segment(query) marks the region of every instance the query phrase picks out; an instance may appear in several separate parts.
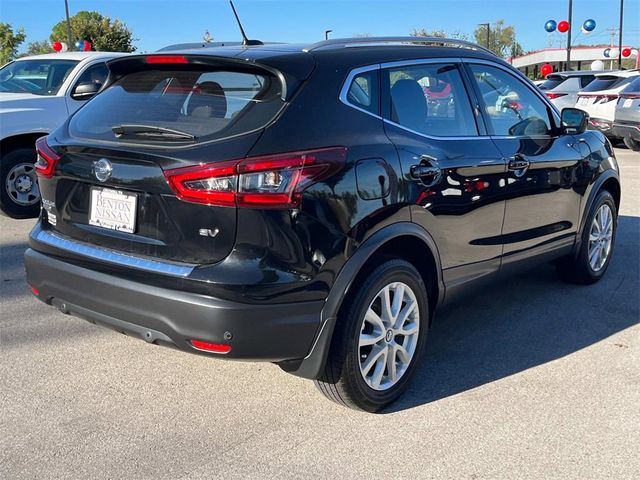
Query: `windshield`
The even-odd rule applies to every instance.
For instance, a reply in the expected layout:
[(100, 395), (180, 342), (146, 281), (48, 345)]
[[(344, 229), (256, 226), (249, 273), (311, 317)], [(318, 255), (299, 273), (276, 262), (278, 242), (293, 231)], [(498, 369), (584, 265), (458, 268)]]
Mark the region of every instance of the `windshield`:
[(285, 104), (280, 98), (281, 84), (276, 78), (265, 72), (234, 71), (221, 69), (167, 70), (146, 69), (125, 76), (103, 91), (72, 117), (69, 127), (70, 135), (107, 141), (144, 141), (207, 140), (241, 134), (264, 127)]
[(47, 60), (35, 59), (33, 60), (21, 60), (10, 63), (0, 69), (0, 92), (19, 93), (29, 93), (39, 95), (56, 95), (64, 81), (78, 62), (73, 60)]

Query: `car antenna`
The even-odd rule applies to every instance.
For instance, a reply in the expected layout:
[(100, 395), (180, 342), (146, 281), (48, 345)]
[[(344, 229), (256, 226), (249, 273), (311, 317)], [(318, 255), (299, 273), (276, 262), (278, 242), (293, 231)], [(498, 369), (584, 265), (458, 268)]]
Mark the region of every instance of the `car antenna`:
[(243, 46), (259, 45), (263, 45), (263, 42), (258, 40), (252, 40), (248, 39), (245, 32), (243, 28), (240, 20), (235, 8), (232, 0), (230, 0), (230, 4), (235, 17), (239, 27), (241, 34), (243, 38)]

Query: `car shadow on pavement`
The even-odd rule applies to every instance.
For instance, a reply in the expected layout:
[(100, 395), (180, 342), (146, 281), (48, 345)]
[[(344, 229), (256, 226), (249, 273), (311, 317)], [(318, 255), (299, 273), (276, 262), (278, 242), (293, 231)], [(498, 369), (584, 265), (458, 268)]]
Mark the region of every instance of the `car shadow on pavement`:
[(605, 339), (638, 323), (640, 318), (640, 217), (620, 216), (615, 251), (606, 275), (599, 283), (589, 286), (572, 285), (563, 282), (557, 277), (554, 266), (548, 264), (508, 279), (478, 292), (462, 302), (440, 310), (429, 333), (426, 352), (416, 376), (403, 396), (382, 413), (390, 413), (411, 408), (449, 397), (568, 355)]
[(4, 302), (17, 297), (30, 295), (25, 280), (24, 253), (28, 246), (28, 242), (22, 241), (19, 242), (0, 245), (0, 303)]

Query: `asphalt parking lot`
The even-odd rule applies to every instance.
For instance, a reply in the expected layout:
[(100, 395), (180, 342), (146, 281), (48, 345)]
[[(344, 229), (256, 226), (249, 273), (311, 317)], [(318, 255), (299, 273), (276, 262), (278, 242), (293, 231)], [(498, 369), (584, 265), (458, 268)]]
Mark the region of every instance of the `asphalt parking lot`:
[(0, 478), (409, 478), (637, 478), (640, 463), (640, 154), (617, 148), (621, 169), (623, 193), (615, 255), (605, 280), (594, 286), (580, 287), (561, 283), (551, 266), (543, 266), (481, 292), (463, 304), (441, 311), (430, 334), (424, 366), (406, 396), (379, 416), (351, 411), (326, 401), (310, 382), (283, 373), (275, 365), (227, 362), (195, 356), (147, 344), (60, 313), (33, 299), (25, 282), (22, 256), (33, 220), (15, 221), (0, 216)]

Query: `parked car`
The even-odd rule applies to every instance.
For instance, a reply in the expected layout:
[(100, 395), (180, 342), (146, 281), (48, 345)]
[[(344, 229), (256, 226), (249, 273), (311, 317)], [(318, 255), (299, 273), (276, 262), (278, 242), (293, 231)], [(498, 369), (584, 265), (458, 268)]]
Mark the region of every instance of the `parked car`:
[[(578, 109), (564, 109), (561, 116), (525, 76), (481, 47), (457, 40), (418, 38), (365, 38), (327, 41), (305, 46), (278, 45), (205, 49), (117, 58), (108, 62), (111, 80), (104, 90), (50, 135), (38, 140), (38, 171), (43, 199), (41, 217), (31, 233), (25, 259), (28, 282), (37, 298), (65, 312), (146, 340), (211, 357), (275, 362), (286, 372), (314, 380), (323, 394), (342, 405), (373, 412), (385, 406), (402, 394), (422, 358), (436, 307), (467, 295), (471, 289), (539, 263), (554, 260), (562, 277), (581, 283), (596, 283), (605, 273), (613, 253), (620, 193), (617, 164), (611, 145), (600, 132), (586, 131), (587, 115)], [(447, 108), (429, 108), (435, 91), (447, 92)]]
[(108, 73), (105, 62), (122, 54), (98, 52), (67, 52), (24, 57), (4, 65), (0, 70), (0, 211), (15, 218), (35, 217), (40, 210), (40, 195), (34, 165), (36, 158), (35, 143), (36, 139), (50, 132), (64, 122), (66, 118), (81, 106), (99, 90)]
[(616, 106), (613, 128), (613, 134), (615, 137), (622, 138), (626, 146), (633, 151), (640, 151), (640, 76), (636, 76), (634, 80), (621, 91), (619, 97), (620, 97)]
[(566, 107), (574, 107), (577, 101), (579, 92), (595, 79), (595, 74), (600, 72), (590, 71), (571, 71), (569, 72), (560, 72), (551, 74), (547, 77), (547, 81), (552, 81), (559, 80), (558, 84), (551, 88), (546, 89), (545, 93), (559, 111)]
[(616, 105), (621, 91), (632, 82), (634, 78), (640, 75), (640, 71), (636, 70), (609, 72), (596, 75), (596, 79), (578, 93), (578, 99), (575, 106), (585, 111), (589, 114), (590, 118), (589, 122), (590, 128), (599, 130), (612, 139), (616, 138), (612, 130)]
[(540, 87), (542, 85), (546, 82), (546, 79), (541, 79), (537, 80), (532, 80), (532, 82), (536, 87)]

